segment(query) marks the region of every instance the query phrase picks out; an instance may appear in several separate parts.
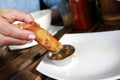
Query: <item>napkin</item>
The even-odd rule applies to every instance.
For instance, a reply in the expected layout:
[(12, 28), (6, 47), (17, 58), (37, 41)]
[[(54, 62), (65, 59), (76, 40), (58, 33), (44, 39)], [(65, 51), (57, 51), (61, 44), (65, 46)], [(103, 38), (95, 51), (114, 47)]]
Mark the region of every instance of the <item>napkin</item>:
[[(28, 48), (34, 46), (38, 44), (34, 39), (31, 43), (28, 43), (24, 45), (12, 45), (8, 46), (10, 50), (14, 50)], [(51, 34), (54, 35), (60, 30), (64, 27), (62, 26), (57, 26), (51, 25), (48, 29), (47, 31)]]

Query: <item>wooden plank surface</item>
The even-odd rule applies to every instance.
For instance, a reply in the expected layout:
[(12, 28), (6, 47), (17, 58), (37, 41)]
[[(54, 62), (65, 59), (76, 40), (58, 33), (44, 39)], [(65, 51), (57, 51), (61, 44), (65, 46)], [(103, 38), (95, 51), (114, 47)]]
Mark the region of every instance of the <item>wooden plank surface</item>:
[[(2, 64), (0, 66), (0, 79), (5, 80), (7, 80), (13, 76), (18, 73), (26, 67), (35, 61), (38, 56), (39, 56), (39, 57), (43, 55), (44, 52), (45, 54), (46, 50), (38, 45), (29, 49), (21, 50), (10, 51), (9, 49), (6, 49), (8, 53), (0, 58), (2, 58), (2, 62), (1, 60)], [(5, 74), (2, 73), (3, 71), (4, 73)]]

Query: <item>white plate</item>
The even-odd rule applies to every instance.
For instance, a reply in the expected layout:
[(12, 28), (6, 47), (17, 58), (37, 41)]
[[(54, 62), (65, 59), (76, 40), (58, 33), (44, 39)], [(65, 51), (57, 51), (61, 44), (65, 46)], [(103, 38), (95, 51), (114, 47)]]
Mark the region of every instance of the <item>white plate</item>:
[(115, 31), (101, 32), (93, 33), (69, 34), (64, 35), (60, 40), (63, 44), (70, 44), (74, 46), (76, 50), (72, 59), (72, 61), (69, 65), (65, 66), (57, 66), (53, 64), (45, 57), (43, 59), (39, 64), (36, 69), (40, 72), (50, 77), (61, 80), (97, 80), (102, 79), (109, 80), (113, 79), (112, 80), (116, 78), (120, 78), (120, 42), (120, 31), (118, 30), (119, 31)]

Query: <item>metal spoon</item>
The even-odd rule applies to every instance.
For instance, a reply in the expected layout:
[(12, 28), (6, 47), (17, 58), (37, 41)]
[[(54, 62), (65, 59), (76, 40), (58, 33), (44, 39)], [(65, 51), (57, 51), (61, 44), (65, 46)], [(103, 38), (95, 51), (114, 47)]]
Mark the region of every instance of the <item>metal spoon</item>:
[(75, 50), (75, 48), (71, 45), (63, 45), (63, 46), (60, 50), (55, 53), (49, 52), (47, 56), (49, 59), (54, 60), (61, 60), (73, 54)]

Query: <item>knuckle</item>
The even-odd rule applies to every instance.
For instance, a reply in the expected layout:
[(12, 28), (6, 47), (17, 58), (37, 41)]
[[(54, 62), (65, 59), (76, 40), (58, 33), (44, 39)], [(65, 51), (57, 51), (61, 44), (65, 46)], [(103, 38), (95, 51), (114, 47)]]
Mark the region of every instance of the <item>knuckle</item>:
[(8, 43), (4, 40), (0, 40), (0, 47), (6, 46), (7, 44)]
[(0, 32), (5, 35), (7, 36), (11, 34), (10, 30), (7, 29), (3, 27), (3, 29), (2, 27)]
[(4, 36), (0, 34), (0, 47), (1, 47), (5, 46), (9, 44), (9, 40), (6, 39), (5, 36)]

